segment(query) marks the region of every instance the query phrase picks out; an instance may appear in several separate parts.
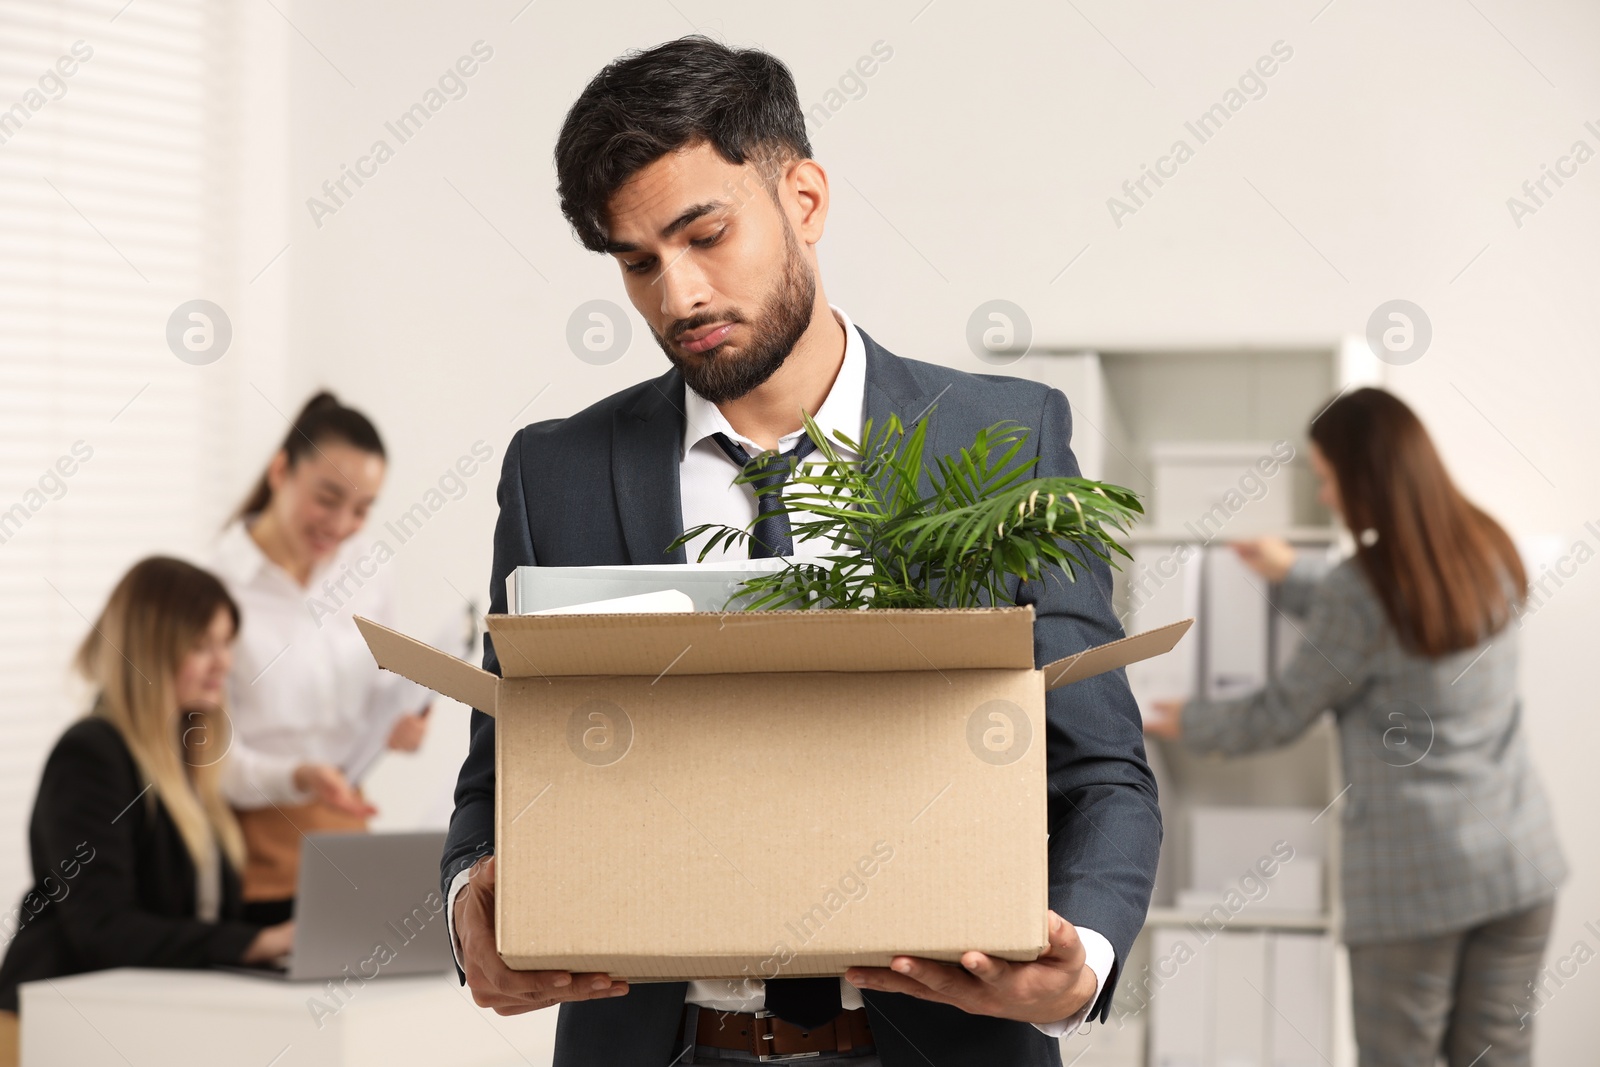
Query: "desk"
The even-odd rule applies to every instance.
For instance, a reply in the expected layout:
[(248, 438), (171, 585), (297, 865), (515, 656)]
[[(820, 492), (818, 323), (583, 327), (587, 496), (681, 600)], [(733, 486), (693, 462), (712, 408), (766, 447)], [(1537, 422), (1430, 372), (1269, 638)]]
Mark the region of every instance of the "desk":
[(546, 1067), (551, 1063), (557, 1014), (553, 1009), (504, 1018), (476, 1006), (453, 974), (380, 978), (344, 991), (336, 984), (288, 981), (223, 972), (144, 969), (117, 969), (21, 985), (21, 1067), (368, 1067), (411, 1064), (459, 1067)]

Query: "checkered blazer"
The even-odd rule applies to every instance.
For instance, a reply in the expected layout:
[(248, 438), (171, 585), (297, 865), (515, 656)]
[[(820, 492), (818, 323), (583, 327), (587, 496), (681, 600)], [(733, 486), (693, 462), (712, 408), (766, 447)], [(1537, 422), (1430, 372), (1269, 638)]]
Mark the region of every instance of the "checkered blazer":
[(1521, 723), (1516, 623), (1477, 647), (1432, 660), (1406, 652), (1354, 558), (1333, 566), (1302, 553), (1279, 590), (1279, 606), (1293, 618), (1305, 639), (1278, 678), (1256, 694), (1228, 702), (1188, 702), (1183, 715), (1183, 743), (1194, 751), (1237, 754), (1280, 746), (1299, 736), (1326, 710), (1337, 718), (1345, 796), (1342, 801), (1344, 941), (1355, 944), (1409, 940), (1462, 929), (1551, 900), (1567, 872), (1542, 786), (1531, 764)]

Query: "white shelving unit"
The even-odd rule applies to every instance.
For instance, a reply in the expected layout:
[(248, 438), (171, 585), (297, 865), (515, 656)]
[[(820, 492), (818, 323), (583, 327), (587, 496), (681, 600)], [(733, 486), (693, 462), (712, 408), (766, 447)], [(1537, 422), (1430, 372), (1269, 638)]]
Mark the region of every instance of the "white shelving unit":
[[(1346, 389), (1379, 381), (1378, 365), (1360, 337), (1322, 346), (1033, 352), (1011, 370), (1056, 386), (1068, 395), (1074, 414), (1073, 446), (1085, 476), (1115, 482), (1148, 496), (1154, 487), (1150, 448), (1155, 442), (1291, 442), (1295, 458), (1274, 476), (1270, 492), (1290, 492), (1291, 526), (1272, 530), (1311, 550), (1329, 548), (1343, 536), (1318, 503), (1308, 456), (1307, 423), (1334, 395)], [(1148, 747), (1160, 790), (1166, 834), (1148, 923), (1124, 969), (1111, 1023), (1070, 1040), (1079, 1067), (1299, 1067), (1295, 1060), (1249, 1062), (1235, 1057), (1157, 1060), (1149, 1046), (1149, 1019), (1160, 1003), (1162, 982), (1152, 970), (1151, 944), (1164, 929), (1166, 942), (1206, 920), (1205, 909), (1177, 907), (1177, 893), (1191, 864), (1190, 815), (1197, 807), (1291, 807), (1323, 812), (1314, 823), (1325, 854), (1321, 913), (1271, 910), (1269, 895), (1260, 908), (1246, 907), (1226, 923), (1226, 932), (1263, 932), (1270, 935), (1319, 935), (1326, 967), (1316, 992), (1328, 996), (1330, 1028), (1316, 1063), (1344, 1067), (1355, 1063), (1349, 1015), (1347, 962), (1337, 943), (1341, 917), (1338, 901), (1338, 797), (1343, 787), (1332, 721), (1326, 717), (1295, 742), (1277, 750), (1236, 758), (1201, 757), (1153, 738)], [(1230, 1001), (1214, 1006), (1205, 1026), (1273, 1025), (1276, 1009), (1263, 989), (1264, 1005)], [(1129, 540), (1131, 546), (1204, 545), (1193, 529), (1138, 529)], [(1242, 513), (1217, 534), (1213, 543), (1258, 533)], [(1129, 574), (1122, 570), (1115, 578), (1116, 607), (1125, 620), (1131, 604)], [(1203, 619), (1187, 640), (1206, 642)], [(1140, 618), (1140, 626), (1172, 620)], [(1274, 648), (1268, 665), (1281, 661)]]

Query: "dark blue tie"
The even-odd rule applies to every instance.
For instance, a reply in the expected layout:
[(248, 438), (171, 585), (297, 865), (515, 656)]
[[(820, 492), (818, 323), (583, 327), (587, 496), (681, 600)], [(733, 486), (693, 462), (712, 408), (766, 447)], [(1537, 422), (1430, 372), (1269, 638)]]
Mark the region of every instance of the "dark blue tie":
[[(842, 1010), (839, 979), (832, 977), (769, 979), (765, 984), (765, 1010), (789, 1023), (808, 1029), (820, 1026), (835, 1018)], [(752, 529), (749, 556), (755, 558), (792, 555), (793, 551), (792, 531), (787, 513), (781, 509), (780, 491), (757, 495), (758, 517)], [(816, 447), (808, 436), (803, 435), (793, 448), (785, 453), (765, 452), (756, 457), (754, 469), (761, 474), (750, 483), (759, 488), (781, 484), (788, 478), (797, 462)], [(752, 461), (746, 450), (719, 431), (712, 435), (724, 452), (743, 470), (752, 470)]]
[[(761, 474), (750, 483), (757, 489), (784, 483), (799, 460), (813, 450), (816, 444), (803, 434), (791, 450), (780, 454), (774, 451), (763, 452), (752, 461), (745, 449), (721, 432), (716, 432), (712, 436), (725, 453), (745, 471), (753, 469)], [(782, 509), (779, 491), (757, 495), (758, 514), (749, 543), (749, 558), (759, 558), (793, 555), (792, 532), (787, 512)]]

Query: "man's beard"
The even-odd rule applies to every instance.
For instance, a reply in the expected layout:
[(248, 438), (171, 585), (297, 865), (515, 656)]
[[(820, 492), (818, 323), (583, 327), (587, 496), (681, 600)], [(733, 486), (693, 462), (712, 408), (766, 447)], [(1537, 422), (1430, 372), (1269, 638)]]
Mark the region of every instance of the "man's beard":
[(671, 324), (669, 336), (719, 322), (738, 322), (749, 326), (752, 336), (742, 352), (730, 351), (728, 341), (705, 354), (679, 354), (674, 343), (652, 330), (654, 337), (671, 362), (680, 370), (688, 387), (713, 404), (723, 404), (741, 398), (768, 380), (782, 365), (809, 326), (816, 296), (816, 279), (803, 258), (791, 228), (785, 227), (785, 263), (776, 289), (751, 323), (736, 308), (726, 313), (709, 312)]

